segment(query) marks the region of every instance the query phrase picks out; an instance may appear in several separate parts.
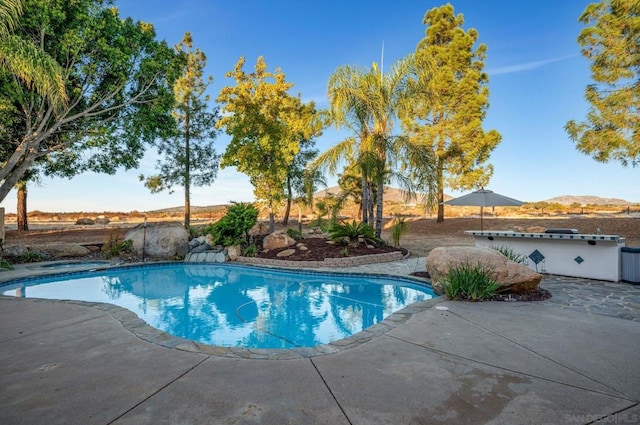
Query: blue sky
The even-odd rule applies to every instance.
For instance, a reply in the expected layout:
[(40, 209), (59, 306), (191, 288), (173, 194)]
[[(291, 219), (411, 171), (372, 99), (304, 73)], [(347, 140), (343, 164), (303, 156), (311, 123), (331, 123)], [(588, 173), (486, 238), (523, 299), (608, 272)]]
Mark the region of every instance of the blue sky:
[[(563, 128), (569, 119), (583, 120), (588, 109), (583, 93), (589, 80), (589, 62), (581, 56), (576, 38), (582, 26), (577, 19), (590, 0), (458, 0), (452, 2), (456, 12), (464, 15), (466, 28), (478, 29), (480, 42), (488, 46), (486, 69), (489, 75), (490, 105), (484, 127), (498, 130), (504, 137), (489, 159), (496, 169), (488, 189), (525, 201), (539, 201), (562, 195), (591, 195), (620, 198), (640, 203), (640, 185), (636, 184), (639, 170), (616, 163), (602, 164), (576, 151)], [(281, 68), (304, 101), (315, 101), (319, 108), (327, 107), (326, 84), (330, 75), (342, 64), (368, 66), (374, 61), (379, 62), (384, 43), (384, 67), (412, 52), (424, 35), (423, 15), (430, 9), (445, 3), (433, 0), (365, 1), (332, 0), (311, 2), (291, 0), (121, 0), (116, 3), (122, 15), (153, 23), (159, 37), (174, 46), (187, 30), (192, 32), (195, 44), (208, 56), (207, 73), (215, 77), (209, 93), (214, 100), (222, 87), (234, 83), (223, 75), (232, 69), (240, 56), (246, 56), (245, 70), (251, 70), (258, 56), (264, 56), (269, 69)], [(47, 211), (145, 211), (183, 204), (183, 194), (178, 187), (174, 194), (151, 194), (137, 179), (138, 174), (152, 174), (155, 163), (154, 152), (148, 152), (139, 169), (110, 176), (87, 174), (71, 179), (48, 179), (29, 188), (29, 209)], [(191, 205), (204, 205), (253, 200), (252, 188), (246, 177), (230, 168), (221, 171), (212, 186), (192, 189)], [(329, 128), (316, 142), (322, 152), (346, 134)], [(2, 204), (8, 212), (15, 212), (15, 193), (11, 193)], [(216, 141), (216, 150), (222, 154), (229, 139), (222, 133)], [(455, 196), (461, 193), (445, 190)]]

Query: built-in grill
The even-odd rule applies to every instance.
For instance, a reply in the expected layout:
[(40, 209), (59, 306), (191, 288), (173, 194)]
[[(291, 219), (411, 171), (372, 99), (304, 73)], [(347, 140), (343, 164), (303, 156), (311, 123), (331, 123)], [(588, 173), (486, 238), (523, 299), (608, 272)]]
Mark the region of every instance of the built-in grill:
[(563, 228), (547, 228), (544, 232), (544, 233), (551, 234), (579, 234), (579, 232), (577, 229)]

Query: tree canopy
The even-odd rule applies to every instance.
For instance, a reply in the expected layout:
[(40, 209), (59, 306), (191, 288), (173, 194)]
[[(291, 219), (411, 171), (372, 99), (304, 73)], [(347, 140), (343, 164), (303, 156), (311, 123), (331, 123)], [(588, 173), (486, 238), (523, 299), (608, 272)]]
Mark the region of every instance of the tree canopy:
[(456, 15), (451, 3), (428, 11), (422, 21), (426, 25), (425, 36), (418, 44), (415, 52), (414, 77), (410, 83), (411, 101), (403, 106), (402, 121), (407, 135), (416, 146), (423, 145), (433, 158), (438, 200), (438, 221), (444, 220), (444, 187), (455, 189), (468, 189), (486, 186), (492, 174), (494, 168), (486, 163), (493, 149), (499, 144), (502, 136), (495, 130), (485, 131), (482, 126), (488, 107), (489, 91), (487, 87), (488, 75), (483, 71), (487, 47), (483, 44), (476, 46), (478, 32), (472, 28), (463, 30), (464, 19), (462, 14)]
[(592, 3), (586, 7), (579, 19), (584, 25), (589, 25), (581, 31), (578, 41), (582, 48), (582, 54), (591, 61), (591, 76), (594, 82), (586, 87), (585, 96), (591, 106), (585, 122), (569, 121), (565, 127), (570, 137), (576, 144), (577, 151), (590, 155), (599, 162), (620, 161), (624, 166), (631, 162), (634, 166), (640, 164), (640, 3), (636, 0), (603, 0), (598, 3)]
[(205, 79), (203, 73), (206, 63), (206, 54), (194, 46), (191, 34), (187, 32), (182, 40), (175, 48), (178, 54), (185, 58), (181, 75), (174, 84), (175, 105), (172, 113), (176, 126), (170, 137), (159, 139), (157, 143), (158, 151), (164, 157), (157, 163), (158, 175), (146, 177), (145, 186), (155, 193), (165, 189), (172, 190), (173, 186), (180, 185), (184, 190), (185, 199), (184, 210), (184, 223), (187, 228), (190, 223), (190, 185), (202, 186), (211, 184), (217, 175), (219, 158), (213, 146), (216, 135), (216, 123), (219, 117), (217, 109), (208, 111), (209, 95), (204, 93), (213, 80), (211, 76)]
[[(67, 100), (63, 107), (6, 68), (0, 69), (0, 100), (3, 116), (0, 126), (10, 126), (11, 132), (4, 128), (0, 132), (12, 134), (3, 145), (4, 156), (0, 160), (0, 201), (4, 198), (29, 168), (42, 161), (46, 173), (69, 176), (88, 170), (113, 174), (118, 167), (131, 168), (136, 166), (144, 151), (145, 145), (170, 128), (173, 121), (169, 113), (173, 105), (172, 83), (180, 70), (176, 55), (164, 42), (157, 42), (152, 24), (121, 18), (112, 0), (78, 0), (70, 3), (50, 0), (24, 0), (24, 12), (12, 33), (21, 40), (32, 44), (55, 60), (60, 67)], [(2, 45), (12, 54), (17, 53), (12, 45)]]
[(221, 167), (235, 166), (238, 171), (247, 175), (253, 187), (256, 198), (267, 202), (270, 212), (270, 226), (273, 230), (274, 206), (285, 198), (285, 185), (289, 170), (300, 150), (300, 141), (313, 138), (317, 133), (318, 127), (308, 125), (314, 114), (309, 114), (309, 108), (313, 109), (313, 104), (305, 108), (298, 97), (291, 96), (288, 92), (294, 84), (286, 81), (285, 74), (279, 69), (269, 73), (263, 57), (259, 57), (252, 73), (247, 73), (243, 70), (245, 58), (241, 56), (233, 71), (227, 72), (226, 77), (235, 79), (235, 85), (225, 87), (221, 90), (217, 99), (222, 106), (223, 115), (218, 124), (218, 128), (224, 128), (231, 140), (222, 157)]

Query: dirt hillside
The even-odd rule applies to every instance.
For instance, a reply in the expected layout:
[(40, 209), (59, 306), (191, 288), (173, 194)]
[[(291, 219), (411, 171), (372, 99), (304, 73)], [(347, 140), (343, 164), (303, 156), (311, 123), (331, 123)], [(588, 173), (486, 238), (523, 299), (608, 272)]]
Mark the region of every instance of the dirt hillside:
[[(597, 234), (599, 229), (600, 234), (619, 235), (627, 238), (626, 246), (640, 246), (640, 217), (621, 215), (612, 215), (607, 217), (575, 216), (544, 218), (484, 218), (484, 230), (501, 230), (530, 231), (537, 228), (574, 228), (585, 234)], [(480, 218), (446, 218), (444, 222), (438, 224), (434, 218), (408, 218), (409, 228), (401, 240), (402, 247), (409, 249), (413, 256), (425, 256), (432, 249), (438, 246), (473, 245), (473, 237), (463, 234), (467, 230), (478, 230), (480, 226)], [(25, 232), (7, 230), (5, 244), (36, 244), (53, 242), (86, 243), (99, 243), (115, 237), (123, 238), (128, 229), (140, 223), (120, 223), (115, 224), (87, 226), (64, 225), (53, 223)], [(391, 223), (389, 220), (383, 233), (383, 239), (391, 241)], [(298, 227), (294, 220), (290, 227)]]

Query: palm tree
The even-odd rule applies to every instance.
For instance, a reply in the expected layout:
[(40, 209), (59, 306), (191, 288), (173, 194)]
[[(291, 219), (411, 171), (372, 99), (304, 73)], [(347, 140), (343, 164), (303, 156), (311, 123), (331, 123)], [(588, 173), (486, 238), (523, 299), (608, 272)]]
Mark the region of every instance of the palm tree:
[(383, 197), (384, 185), (390, 174), (391, 158), (399, 142), (407, 139), (392, 136), (392, 129), (399, 109), (405, 100), (407, 94), (406, 87), (413, 61), (411, 55), (395, 63), (389, 74), (384, 74), (375, 61), (370, 68), (343, 66), (337, 69), (329, 79), (328, 90), (331, 117), (336, 126), (349, 128), (353, 135), (335, 145), (318, 157), (311, 167), (326, 166), (331, 173), (335, 173), (338, 164), (344, 161), (357, 164), (360, 170), (362, 182), (362, 221), (368, 223), (372, 222), (372, 210), (373, 190), (375, 186), (376, 216), (376, 236), (380, 237), (382, 226)]
[(14, 34), (14, 30), (18, 25), (19, 18), (23, 12), (22, 0), (0, 0), (0, 67), (4, 68), (28, 86), (33, 88), (53, 105), (58, 112), (66, 105), (67, 98), (60, 65), (40, 47)]

